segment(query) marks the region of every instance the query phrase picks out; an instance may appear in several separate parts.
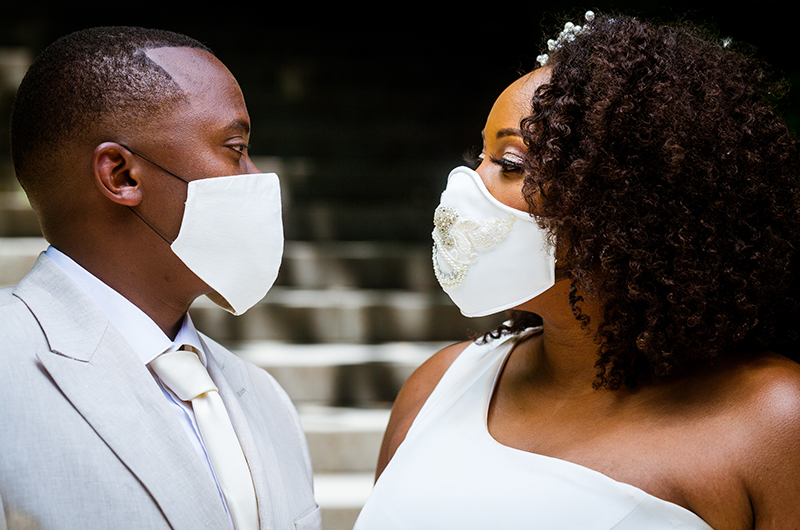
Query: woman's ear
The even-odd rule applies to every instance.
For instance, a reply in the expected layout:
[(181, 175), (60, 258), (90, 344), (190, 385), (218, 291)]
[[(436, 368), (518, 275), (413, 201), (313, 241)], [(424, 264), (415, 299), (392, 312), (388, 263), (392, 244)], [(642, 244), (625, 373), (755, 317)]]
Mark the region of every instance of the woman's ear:
[(135, 163), (133, 159), (134, 155), (126, 148), (116, 142), (105, 142), (100, 144), (95, 148), (92, 159), (92, 168), (96, 184), (103, 195), (116, 203), (130, 207), (138, 205), (141, 201), (142, 195)]

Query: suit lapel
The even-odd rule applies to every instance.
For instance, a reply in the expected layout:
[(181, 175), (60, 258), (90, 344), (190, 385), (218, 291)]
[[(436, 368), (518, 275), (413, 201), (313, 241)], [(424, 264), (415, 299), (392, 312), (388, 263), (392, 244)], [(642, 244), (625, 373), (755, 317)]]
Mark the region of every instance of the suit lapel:
[(277, 462), (279, 457), (273, 442), (273, 436), (267, 430), (269, 410), (264, 403), (257, 403), (258, 411), (251, 411), (250, 418), (264, 417), (257, 423), (249, 422), (244, 409), (256, 395), (251, 386), (252, 382), (243, 363), (224, 363), (224, 357), (211, 342), (203, 341), (204, 350), (208, 353), (207, 358), (208, 371), (218, 388), (240, 442), (252, 474), (258, 503), (260, 526), (262, 530), (292, 527), (293, 523), (291, 516), (284, 507), (291, 505), (287, 496), (288, 490), (280, 473), (276, 470), (270, 474), (270, 462)]
[(47, 338), (51, 351), (38, 351), (38, 356), (45, 369), (64, 395), (92, 427), (101, 439), (130, 470), (151, 494), (174, 529), (225, 528), (229, 523), (216, 489), (155, 381), (132, 349), (89, 298), (57, 267), (44, 256), (40, 256), (31, 272), (15, 290), (14, 294), (24, 301), (37, 318)]

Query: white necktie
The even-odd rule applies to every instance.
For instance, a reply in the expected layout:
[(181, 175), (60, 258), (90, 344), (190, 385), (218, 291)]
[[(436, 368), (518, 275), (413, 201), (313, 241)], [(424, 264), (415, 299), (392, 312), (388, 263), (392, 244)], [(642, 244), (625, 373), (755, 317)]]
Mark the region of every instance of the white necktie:
[(256, 498), (250, 471), (226, 410), (217, 389), (196, 353), (182, 349), (163, 354), (149, 363), (162, 382), (168, 387), (182, 400), (191, 402), (199, 430), (213, 469), (228, 506), (236, 530), (255, 530), (259, 528)]

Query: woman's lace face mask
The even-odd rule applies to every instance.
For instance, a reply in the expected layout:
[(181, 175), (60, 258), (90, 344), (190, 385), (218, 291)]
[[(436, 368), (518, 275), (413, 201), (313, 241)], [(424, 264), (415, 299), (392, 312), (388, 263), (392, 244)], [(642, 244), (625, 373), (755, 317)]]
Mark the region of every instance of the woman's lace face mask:
[(450, 173), (447, 186), (441, 197), (441, 203), (434, 213), (433, 248), (433, 266), (437, 280), (465, 316), (474, 317), (489, 315), (515, 307), (537, 296), (552, 286), (555, 281), (555, 259), (545, 233), (528, 213), (510, 207), (496, 200), (487, 189), (478, 173), (466, 167), (458, 167)]

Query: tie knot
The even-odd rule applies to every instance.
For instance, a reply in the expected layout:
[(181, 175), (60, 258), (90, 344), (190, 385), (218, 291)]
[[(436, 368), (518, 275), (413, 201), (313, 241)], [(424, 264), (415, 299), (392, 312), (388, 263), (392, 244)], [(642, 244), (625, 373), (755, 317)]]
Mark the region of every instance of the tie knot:
[(217, 389), (196, 353), (182, 349), (176, 351), (164, 353), (149, 363), (151, 367), (165, 385), (173, 391), (181, 400), (189, 401), (209, 391)]

